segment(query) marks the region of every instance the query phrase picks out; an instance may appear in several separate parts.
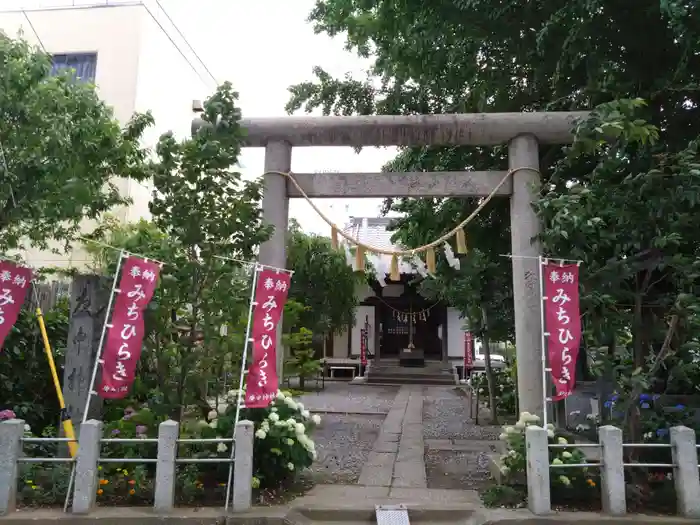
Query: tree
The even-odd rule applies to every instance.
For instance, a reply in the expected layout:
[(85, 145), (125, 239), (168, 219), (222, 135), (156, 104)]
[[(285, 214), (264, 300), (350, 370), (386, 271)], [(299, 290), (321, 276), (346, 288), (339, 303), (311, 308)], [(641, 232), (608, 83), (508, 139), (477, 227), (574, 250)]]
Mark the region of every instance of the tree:
[(0, 252), (21, 248), (26, 242), (46, 249), (49, 240), (69, 241), (74, 239), (84, 218), (95, 219), (113, 207), (130, 202), (119, 194), (115, 181), (116, 176), (142, 181), (149, 177), (144, 160), (146, 155), (139, 142), (145, 128), (153, 123), (151, 114), (137, 115), (121, 130), (110, 108), (100, 100), (93, 86), (73, 81), (69, 72), (51, 77), (51, 60), (48, 55), (29, 46), (26, 41), (11, 39), (0, 34), (0, 81), (3, 87), (0, 93), (0, 112), (3, 124), (0, 131)]
[[(697, 161), (695, 144), (700, 130), (698, 86), (700, 28), (695, 24), (700, 8), (695, 2), (644, 0), (632, 10), (611, 0), (530, 2), (475, 0), (467, 2), (374, 2), (319, 0), (310, 17), (318, 32), (347, 35), (347, 48), (374, 60), (367, 80), (336, 79), (317, 66), (314, 81), (292, 86), (288, 110), (321, 108), (325, 114), (394, 114), (601, 109), (578, 128), (579, 142), (575, 149), (540, 146), (540, 161), (544, 182), (538, 211), (543, 221), (543, 244), (547, 254), (584, 259), (582, 310), (588, 346), (605, 346), (617, 359), (629, 349), (638, 365), (645, 363), (650, 349), (659, 345), (669, 317), (679, 308), (678, 296), (695, 288), (695, 268), (689, 263), (694, 239), (689, 229), (698, 227), (693, 197), (698, 191), (692, 170)], [(504, 169), (503, 148), (463, 148), (406, 148), (387, 169), (395, 171), (417, 170)], [(475, 209), (474, 199), (388, 200), (387, 207), (407, 213), (398, 233), (415, 246), (430, 234), (447, 230), (459, 219), (446, 213), (438, 223), (442, 209)], [(498, 274), (505, 275), (511, 262), (498, 256), (497, 241), (488, 237), (471, 243), (483, 253), (490, 267), (499, 266)], [(477, 219), (475, 227), (505, 227), (509, 220), (503, 208), (497, 215)], [(682, 321), (672, 344), (677, 349), (694, 341)], [(662, 141), (650, 141), (651, 125), (662, 133)], [(631, 349), (625, 345), (625, 333), (632, 332)], [(676, 260), (672, 254), (676, 248), (683, 248)], [(645, 107), (634, 101), (639, 98), (647, 101)]]
[(355, 311), (357, 305), (356, 286), (363, 277), (356, 275), (346, 261), (345, 255), (341, 251), (332, 249), (330, 239), (321, 236), (305, 234), (293, 220), (290, 226), (287, 257), (288, 267), (294, 271), (289, 297), (307, 307), (298, 315), (298, 327), (305, 327), (315, 334), (326, 335), (341, 331), (346, 327), (353, 324)]
[[(143, 364), (155, 372), (163, 405), (170, 410), (172, 417), (179, 417), (183, 407), (193, 402), (199, 403), (203, 411), (208, 411), (206, 381), (239, 370), (251, 286), (250, 269), (226, 258), (253, 260), (259, 244), (269, 237), (269, 227), (263, 224), (260, 205), (262, 188), (258, 181), (244, 181), (235, 168), (242, 144), (243, 130), (240, 125), (241, 114), (235, 103), (237, 96), (229, 83), (225, 83), (206, 101), (202, 119), (217, 126), (202, 127), (192, 138), (177, 142), (171, 133), (162, 135), (156, 149), (159, 159), (152, 166), (155, 191), (150, 207), (154, 220), (135, 225), (127, 232), (97, 232), (127, 249), (165, 262), (159, 284), (147, 316), (147, 337), (145, 345), (149, 355)], [(108, 255), (113, 269), (115, 255)]]

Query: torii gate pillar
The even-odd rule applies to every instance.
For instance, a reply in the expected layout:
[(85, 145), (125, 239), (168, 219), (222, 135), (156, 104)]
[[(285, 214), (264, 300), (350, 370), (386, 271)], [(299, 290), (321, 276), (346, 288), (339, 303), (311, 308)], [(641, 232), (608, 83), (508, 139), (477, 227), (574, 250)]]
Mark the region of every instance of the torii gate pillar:
[[(288, 202), (286, 178), (282, 175), (268, 173), (264, 178), (264, 187), (262, 207), (265, 222), (274, 228), (270, 238), (260, 246), (259, 262), (279, 268), (286, 268), (286, 247), (288, 223)], [(286, 141), (269, 141), (265, 147), (265, 153), (264, 168), (265, 172), (276, 171), (286, 173), (291, 171), (291, 164), (292, 146)], [(281, 342), (282, 330), (282, 321), (279, 322), (277, 334), (277, 374), (281, 384), (284, 366), (284, 349)]]
[(541, 348), (542, 340), (541, 336), (540, 271), (538, 258), (541, 253), (541, 247), (538, 237), (540, 233), (540, 222), (532, 206), (540, 187), (538, 144), (537, 139), (532, 135), (522, 134), (512, 139), (509, 144), (509, 168), (533, 168), (533, 170), (520, 170), (513, 174), (513, 191), (510, 201), (510, 208), (513, 278), (514, 313), (518, 385), (518, 402), (521, 413), (525, 411), (541, 416), (545, 411), (543, 388)]

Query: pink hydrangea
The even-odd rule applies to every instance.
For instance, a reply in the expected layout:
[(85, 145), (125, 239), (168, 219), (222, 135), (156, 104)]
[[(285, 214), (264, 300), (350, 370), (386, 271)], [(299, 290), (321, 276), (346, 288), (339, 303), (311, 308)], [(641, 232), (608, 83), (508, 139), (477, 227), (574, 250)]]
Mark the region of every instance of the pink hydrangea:
[(16, 415), (12, 410), (8, 409), (0, 411), (0, 421), (8, 420), (12, 419), (16, 419)]

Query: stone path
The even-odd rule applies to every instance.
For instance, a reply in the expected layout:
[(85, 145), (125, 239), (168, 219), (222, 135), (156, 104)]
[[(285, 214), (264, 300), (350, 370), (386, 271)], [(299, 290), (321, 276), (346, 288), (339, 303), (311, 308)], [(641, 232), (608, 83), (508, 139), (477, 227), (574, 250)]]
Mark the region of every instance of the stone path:
[(301, 399), (307, 408), (322, 415), (323, 422), (314, 435), (319, 457), (307, 474), (314, 483), (325, 486), (334, 485), (364, 487), (371, 494), (399, 494), (404, 490), (454, 489), (468, 492), (481, 487), (488, 481), (488, 454), (495, 450), (499, 428), (477, 426), (469, 419), (467, 400), (454, 387), (413, 385), (386, 387), (340, 383), (328, 383), (323, 392), (304, 395)]
[(425, 465), (423, 458), (424, 454), (423, 425), (423, 403), (422, 386), (403, 386), (394, 400), (393, 405), (382, 425), (377, 439), (362, 470), (358, 481), (359, 485), (372, 486), (419, 488), (427, 488)]

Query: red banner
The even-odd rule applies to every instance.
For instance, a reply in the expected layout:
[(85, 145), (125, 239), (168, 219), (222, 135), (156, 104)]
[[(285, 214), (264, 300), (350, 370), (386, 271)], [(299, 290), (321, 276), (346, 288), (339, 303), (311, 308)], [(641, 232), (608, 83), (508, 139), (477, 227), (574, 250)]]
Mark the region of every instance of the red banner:
[(102, 357), (102, 380), (98, 392), (101, 397), (107, 399), (121, 399), (127, 395), (135, 378), (136, 367), (141, 355), (144, 332), (143, 312), (153, 296), (160, 270), (158, 263), (131, 256), (126, 258), (122, 268), (122, 272), (112, 314), (111, 323), (107, 325), (109, 329)]
[(543, 264), (545, 321), (549, 366), (556, 392), (551, 400), (558, 401), (567, 397), (573, 392), (575, 384), (575, 370), (581, 337), (581, 326), (579, 310), (579, 270), (578, 265), (574, 264), (563, 265), (552, 263)]
[(473, 336), (471, 332), (468, 331), (464, 333), (464, 366), (465, 370), (470, 370), (473, 366)]
[(31, 285), (32, 273), (31, 269), (19, 266), (9, 261), (0, 261), (0, 350), (4, 341), (17, 320), (28, 290)]
[(367, 364), (367, 330), (361, 328), (360, 335), (360, 357), (361, 365), (366, 366)]
[(278, 391), (277, 358), (277, 327), (282, 315), (287, 298), (291, 277), (290, 273), (265, 268), (259, 272), (256, 286), (252, 319), (252, 362), (246, 378), (246, 396), (245, 407), (250, 408), (265, 408), (275, 399)]

